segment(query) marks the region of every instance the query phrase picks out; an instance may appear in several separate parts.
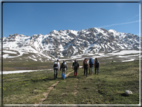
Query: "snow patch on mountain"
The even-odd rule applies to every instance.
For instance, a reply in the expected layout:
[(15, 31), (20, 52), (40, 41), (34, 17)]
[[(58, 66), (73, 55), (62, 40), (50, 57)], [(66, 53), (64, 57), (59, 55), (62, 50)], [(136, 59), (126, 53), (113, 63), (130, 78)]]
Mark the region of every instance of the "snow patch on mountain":
[(107, 53), (111, 55), (111, 54), (115, 55), (119, 55), (132, 54), (136, 54), (140, 52), (136, 50), (124, 50), (122, 51), (117, 53), (111, 52), (113, 53)]
[(5, 54), (4, 53), (3, 58), (8, 58), (9, 56), (9, 54)]
[(28, 57), (28, 58), (33, 60), (36, 61), (38, 60), (31, 57)]
[(9, 51), (5, 51), (5, 50), (2, 52), (12, 54), (17, 54), (17, 52)]
[(129, 59), (131, 60), (124, 60), (121, 62), (125, 62), (134, 61), (134, 59)]

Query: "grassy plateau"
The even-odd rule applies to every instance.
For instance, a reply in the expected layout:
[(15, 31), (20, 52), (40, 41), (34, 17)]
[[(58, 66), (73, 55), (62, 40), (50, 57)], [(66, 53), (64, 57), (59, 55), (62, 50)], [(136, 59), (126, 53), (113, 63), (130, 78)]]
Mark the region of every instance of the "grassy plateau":
[[(61, 77), (61, 71), (58, 72), (58, 77), (55, 81), (53, 78), (53, 70), (48, 71), (48, 70), (39, 71), (26, 73), (12, 74), (3, 75), (3, 88), (2, 86), (3, 92), (3, 103), (6, 104), (33, 104), (38, 103), (41, 98), (44, 98), (43, 93), (47, 91), (50, 86), (58, 81), (60, 82), (50, 91), (50, 92), (48, 96), (43, 102), (43, 104), (138, 104), (139, 102), (139, 62), (137, 59), (136, 61), (128, 62), (110, 62), (105, 64), (101, 63), (99, 71), (101, 72), (97, 75), (96, 74), (90, 75), (87, 76), (89, 77), (84, 76), (84, 69), (80, 68), (78, 71), (77, 77), (74, 77), (74, 73), (72, 72), (64, 81)], [(130, 95), (128, 96), (124, 96), (125, 89), (126, 90), (130, 90), (134, 93)], [(67, 73), (72, 71), (74, 70), (69, 67), (67, 71)], [(28, 65), (34, 68), (34, 64), (26, 63), (24, 64), (30, 64)], [(42, 64), (38, 64), (40, 65), (35, 65), (35, 67), (37, 67), (42, 66)], [(82, 62), (80, 60), (80, 66), (82, 66)], [(47, 63), (43, 65), (43, 66), (49, 65)], [(71, 62), (70, 65), (68, 66), (71, 66)], [(11, 67), (12, 69), (12, 64)]]

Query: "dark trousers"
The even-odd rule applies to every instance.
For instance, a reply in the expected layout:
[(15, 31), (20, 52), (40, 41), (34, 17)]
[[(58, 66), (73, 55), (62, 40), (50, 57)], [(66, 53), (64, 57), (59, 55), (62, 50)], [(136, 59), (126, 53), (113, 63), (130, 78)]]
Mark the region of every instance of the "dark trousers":
[(58, 69), (56, 68), (54, 68), (54, 79), (56, 79), (58, 74)]
[(95, 67), (95, 74), (99, 74), (99, 67)]
[(88, 68), (84, 68), (84, 75), (85, 73), (87, 78), (88, 75)]

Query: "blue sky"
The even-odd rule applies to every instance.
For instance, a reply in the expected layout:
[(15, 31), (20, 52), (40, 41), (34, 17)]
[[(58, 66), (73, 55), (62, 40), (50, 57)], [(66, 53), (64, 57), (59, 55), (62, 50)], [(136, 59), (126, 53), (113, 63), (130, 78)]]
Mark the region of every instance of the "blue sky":
[(19, 34), (23, 34), (29, 36), (31, 36), (35, 34), (42, 34), (44, 35), (49, 33), (53, 30), (68, 30), (66, 29), (75, 30), (87, 29), (89, 28), (96, 27), (100, 28), (101, 27), (108, 30), (113, 29), (119, 32), (131, 33), (134, 34), (138, 35), (139, 33), (139, 3), (3, 3), (3, 37), (7, 37), (11, 34), (17, 33)]

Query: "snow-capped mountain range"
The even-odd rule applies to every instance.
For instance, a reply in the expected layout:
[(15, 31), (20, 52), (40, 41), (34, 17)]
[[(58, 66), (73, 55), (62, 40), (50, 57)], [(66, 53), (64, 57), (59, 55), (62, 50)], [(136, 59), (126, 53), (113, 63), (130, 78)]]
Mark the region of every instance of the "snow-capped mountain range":
[[(66, 57), (70, 57), (78, 55), (86, 54), (107, 53), (112, 53), (113, 51), (130, 50), (139, 50), (140, 48), (139, 43), (140, 37), (136, 35), (128, 33), (123, 33), (110, 29), (111, 30), (106, 30), (102, 28), (88, 28), (90, 29), (79, 30), (81, 31), (69, 30), (60, 30), (58, 31), (54, 30), (48, 34), (46, 35), (38, 34), (31, 36), (26, 36), (22, 34), (17, 34), (9, 35), (9, 37), (3, 37), (3, 58), (12, 58), (24, 55), (25, 54), (31, 53), (36, 54), (39, 56), (43, 56), (47, 58), (48, 59)], [(9, 56), (8, 51), (12, 53), (9, 54), (16, 54), (16, 56)]]

